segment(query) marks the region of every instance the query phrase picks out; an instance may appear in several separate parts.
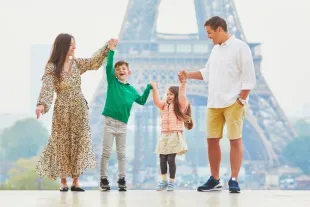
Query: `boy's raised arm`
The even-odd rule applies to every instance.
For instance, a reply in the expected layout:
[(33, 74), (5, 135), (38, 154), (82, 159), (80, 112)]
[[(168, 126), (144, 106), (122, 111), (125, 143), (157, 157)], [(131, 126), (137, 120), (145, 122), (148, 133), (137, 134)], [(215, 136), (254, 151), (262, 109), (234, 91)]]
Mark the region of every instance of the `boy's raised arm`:
[(108, 48), (110, 49), (108, 55), (106, 69), (106, 74), (108, 82), (114, 77), (114, 70), (113, 66), (114, 58), (114, 50), (117, 44), (118, 44), (118, 40), (111, 39), (108, 43)]

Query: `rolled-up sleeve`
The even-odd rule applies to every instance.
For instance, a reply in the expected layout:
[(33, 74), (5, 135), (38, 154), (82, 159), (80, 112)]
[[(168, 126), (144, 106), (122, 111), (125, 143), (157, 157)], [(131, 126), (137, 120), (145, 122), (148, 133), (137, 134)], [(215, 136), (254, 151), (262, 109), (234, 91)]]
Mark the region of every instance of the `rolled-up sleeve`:
[(251, 90), (255, 87), (256, 83), (256, 77), (253, 60), (251, 51), (248, 45), (245, 44), (242, 48), (241, 46), (238, 53), (238, 58), (237, 56), (239, 67), (240, 65), (241, 73), (241, 82), (242, 80), (241, 90)]

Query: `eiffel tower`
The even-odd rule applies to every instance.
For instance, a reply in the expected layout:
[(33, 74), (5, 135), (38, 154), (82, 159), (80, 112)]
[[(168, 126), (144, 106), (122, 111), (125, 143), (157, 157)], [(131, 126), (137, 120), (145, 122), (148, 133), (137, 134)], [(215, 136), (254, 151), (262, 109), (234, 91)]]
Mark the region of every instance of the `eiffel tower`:
[[(129, 82), (141, 92), (149, 81), (155, 81), (159, 83), (160, 94), (164, 94), (166, 89), (172, 85), (178, 85), (177, 74), (180, 69), (198, 69), (203, 67), (207, 61), (213, 46), (212, 42), (207, 39), (204, 27), (205, 21), (213, 16), (220, 16), (227, 21), (229, 32), (247, 43), (233, 0), (194, 0), (198, 34), (166, 34), (157, 32), (156, 25), (160, 0), (129, 0), (126, 13), (120, 33), (120, 43), (115, 54), (116, 61), (121, 59), (129, 62), (132, 73)], [(296, 135), (281, 108), (276, 100), (262, 75), (260, 66), (262, 58), (259, 43), (248, 43), (252, 51), (257, 78), (257, 85), (250, 95), (250, 99), (243, 130), (244, 154), (245, 163), (262, 163), (266, 166), (274, 166), (285, 162), (281, 155), (281, 151)], [(157, 137), (159, 133), (159, 112), (154, 106), (151, 95), (146, 106), (134, 106), (131, 116), (129, 126), (130, 130), (129, 137), (131, 136), (134, 143), (134, 156), (130, 163), (133, 167), (133, 183), (139, 188), (140, 179), (156, 173), (157, 158), (154, 152)], [(205, 126), (207, 95), (208, 86), (202, 81), (188, 80), (187, 94), (193, 106), (193, 114), (196, 128), (186, 133), (189, 147), (189, 151), (186, 157), (187, 164), (191, 165), (194, 173), (197, 166), (208, 166), (206, 147), (206, 131)], [(97, 152), (100, 156), (101, 150), (103, 123), (103, 118), (100, 114), (104, 106), (107, 84), (104, 75), (95, 94), (90, 108), (91, 112), (91, 120), (92, 135)]]

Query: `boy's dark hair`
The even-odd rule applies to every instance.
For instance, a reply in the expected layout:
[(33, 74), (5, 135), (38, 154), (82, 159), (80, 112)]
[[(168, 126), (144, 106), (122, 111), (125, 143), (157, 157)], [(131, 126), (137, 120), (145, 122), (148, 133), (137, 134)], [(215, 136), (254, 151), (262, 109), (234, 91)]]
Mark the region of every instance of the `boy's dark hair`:
[(129, 64), (125, 61), (121, 60), (121, 61), (116, 62), (114, 68), (116, 68), (122, 65), (126, 65), (129, 70)]
[(226, 21), (222, 18), (218, 16), (215, 16), (211, 18), (205, 22), (204, 26), (207, 27), (205, 26), (210, 26), (212, 29), (213, 30), (215, 31), (218, 27), (221, 27), (226, 33), (227, 31), (227, 25)]

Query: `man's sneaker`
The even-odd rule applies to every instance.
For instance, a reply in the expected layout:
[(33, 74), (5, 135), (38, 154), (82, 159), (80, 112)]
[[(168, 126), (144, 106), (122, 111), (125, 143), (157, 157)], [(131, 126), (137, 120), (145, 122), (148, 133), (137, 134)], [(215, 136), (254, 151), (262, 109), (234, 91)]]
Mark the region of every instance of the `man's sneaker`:
[(166, 189), (168, 185), (168, 183), (165, 179), (164, 181), (159, 182), (156, 188), (156, 191), (161, 191)]
[(236, 180), (235, 178), (231, 178), (228, 183), (229, 187), (229, 192), (232, 193), (240, 193), (240, 189), (239, 184)]
[(174, 183), (172, 182), (168, 182), (167, 192), (168, 191), (173, 191), (174, 189)]
[(127, 191), (126, 183), (125, 178), (120, 178), (118, 181), (118, 190), (121, 191)]
[(99, 189), (103, 191), (107, 191), (111, 189), (109, 183), (109, 181), (105, 178), (101, 178)]
[(222, 189), (222, 185), (220, 184), (220, 180), (215, 180), (213, 176), (210, 176), (210, 177), (206, 183), (201, 186), (200, 185), (197, 189), (197, 191), (205, 192), (212, 191), (221, 191)]

